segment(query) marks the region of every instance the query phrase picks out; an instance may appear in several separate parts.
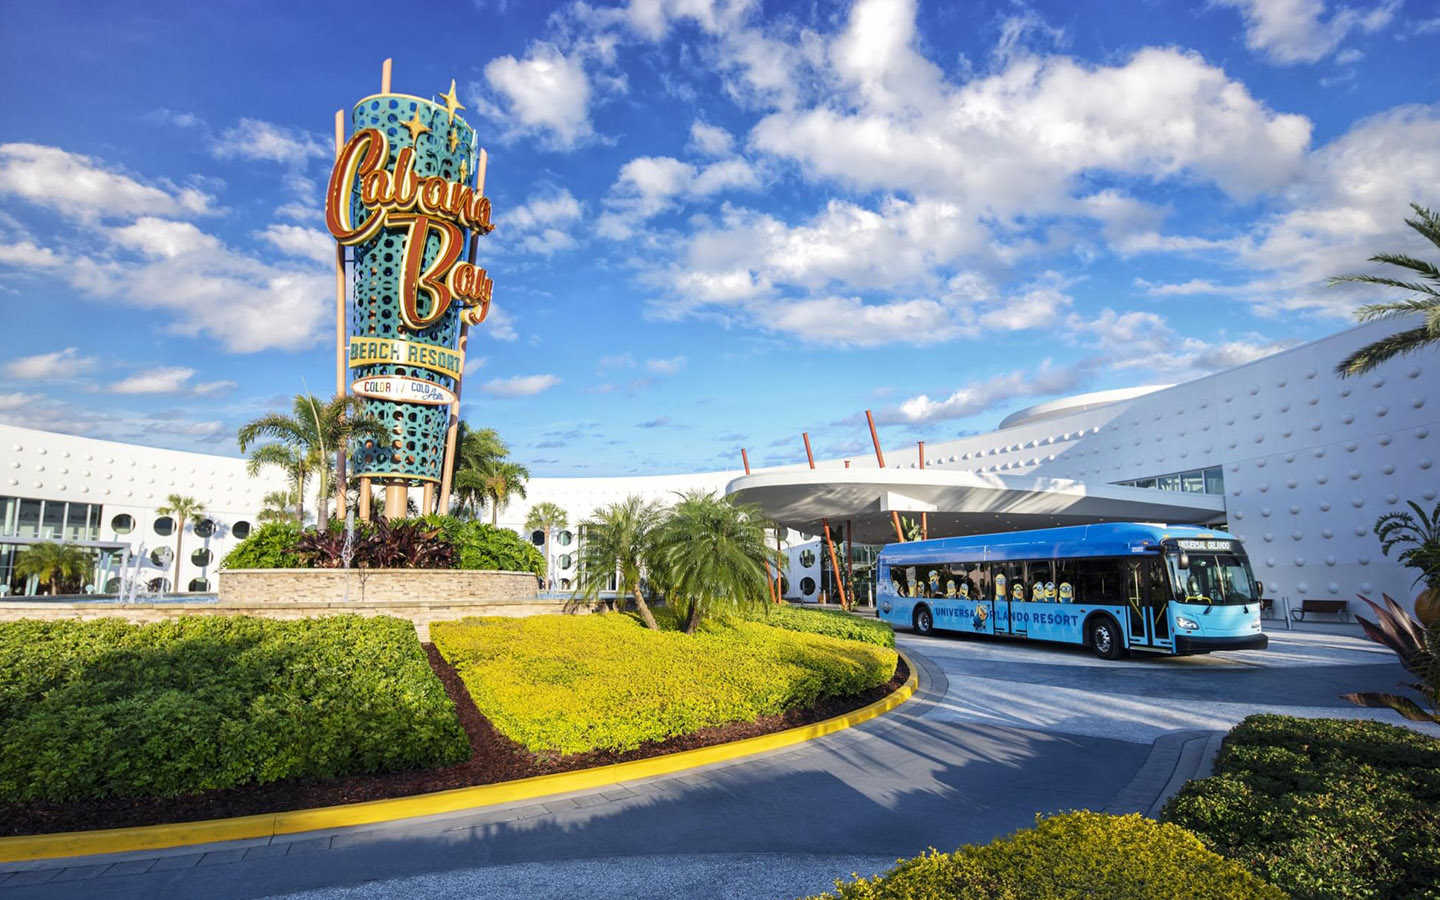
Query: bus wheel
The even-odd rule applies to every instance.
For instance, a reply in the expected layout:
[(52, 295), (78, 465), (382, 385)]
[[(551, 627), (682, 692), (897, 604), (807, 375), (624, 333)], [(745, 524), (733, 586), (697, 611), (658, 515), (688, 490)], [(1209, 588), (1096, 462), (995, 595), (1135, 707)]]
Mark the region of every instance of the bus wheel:
[(1117, 625), (1109, 616), (1100, 616), (1095, 619), (1090, 627), (1089, 638), (1089, 645), (1096, 655), (1102, 659), (1113, 660), (1122, 655), (1123, 649)]
[(925, 636), (932, 635), (934, 631), (932, 614), (928, 607), (921, 605), (915, 610), (913, 623), (915, 632), (920, 635)]

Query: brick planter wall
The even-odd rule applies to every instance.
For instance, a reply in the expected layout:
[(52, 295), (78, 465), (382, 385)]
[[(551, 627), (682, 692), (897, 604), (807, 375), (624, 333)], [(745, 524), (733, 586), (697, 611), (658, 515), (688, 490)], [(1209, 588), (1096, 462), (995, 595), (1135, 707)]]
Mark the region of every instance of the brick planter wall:
[(265, 604), (279, 602), (415, 602), (481, 602), (526, 600), (536, 598), (540, 585), (539, 579), (530, 573), (481, 570), (391, 569), (226, 569), (219, 573), (218, 595), (221, 603)]

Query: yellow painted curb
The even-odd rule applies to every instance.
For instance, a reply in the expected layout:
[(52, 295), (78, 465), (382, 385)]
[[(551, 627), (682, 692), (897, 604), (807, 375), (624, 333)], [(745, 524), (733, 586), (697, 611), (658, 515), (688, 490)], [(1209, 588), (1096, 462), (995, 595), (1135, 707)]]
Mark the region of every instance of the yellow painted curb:
[(203, 821), (114, 829), (0, 838), (0, 862), (19, 862), (64, 857), (159, 849), (355, 826), (447, 813), (602, 787), (653, 777), (778, 749), (831, 734), (875, 718), (899, 706), (913, 695), (918, 684), (914, 663), (897, 650), (911, 671), (908, 679), (897, 691), (860, 709), (816, 723), (738, 741), (650, 758), (569, 772), (411, 796), (312, 809)]

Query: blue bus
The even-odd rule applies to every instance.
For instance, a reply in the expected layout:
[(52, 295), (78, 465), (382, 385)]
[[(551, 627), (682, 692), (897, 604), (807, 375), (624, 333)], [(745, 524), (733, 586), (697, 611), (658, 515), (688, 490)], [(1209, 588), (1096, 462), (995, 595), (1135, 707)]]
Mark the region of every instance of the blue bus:
[(1001, 635), (1085, 645), (1103, 659), (1114, 659), (1135, 650), (1175, 654), (1267, 647), (1268, 639), (1260, 630), (1261, 585), (1255, 580), (1243, 547), (1231, 534), (1194, 527), (1112, 523), (888, 544), (876, 560), (878, 617), (926, 636), (935, 631)]

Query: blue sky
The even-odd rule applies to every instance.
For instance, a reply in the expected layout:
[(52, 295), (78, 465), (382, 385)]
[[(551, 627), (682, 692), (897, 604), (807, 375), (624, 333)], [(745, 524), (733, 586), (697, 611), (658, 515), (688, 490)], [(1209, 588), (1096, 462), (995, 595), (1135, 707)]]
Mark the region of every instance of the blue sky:
[(736, 467), (742, 445), (757, 465), (801, 460), (804, 429), (825, 457), (868, 453), (863, 410), (873, 409), (889, 446), (989, 429), (1011, 410), (1068, 393), (1197, 377), (1345, 327), (1353, 307), (1375, 295), (1322, 284), (1380, 249), (1422, 251), (1403, 224), (1410, 200), (1440, 207), (1440, 4), (1418, 0), (1045, 3), (882, 0), (829, 4), (638, 0), (622, 3), (3, 3), (0, 68), (9, 91), (0, 141), (0, 421), (169, 447), (235, 454), (235, 427), (303, 389), (333, 391), (332, 249), (320, 211), (333, 112), (378, 89), (381, 60), (394, 57), (394, 90), (430, 96), (454, 80), (491, 159), (487, 186), (498, 227), (480, 253), (495, 282), (496, 312), (472, 339), (463, 413), (470, 422), (497, 427), (536, 475), (680, 472)]

